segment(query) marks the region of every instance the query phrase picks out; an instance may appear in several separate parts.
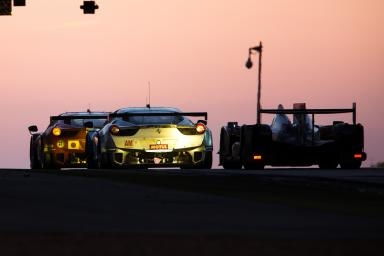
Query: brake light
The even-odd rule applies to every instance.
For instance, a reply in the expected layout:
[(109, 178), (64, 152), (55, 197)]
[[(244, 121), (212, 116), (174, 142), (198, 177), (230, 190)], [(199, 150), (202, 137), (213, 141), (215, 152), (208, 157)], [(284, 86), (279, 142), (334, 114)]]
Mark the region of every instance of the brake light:
[(117, 135), (119, 133), (120, 129), (117, 125), (112, 125), (110, 128), (110, 133), (113, 135)]
[(196, 129), (197, 133), (201, 134), (205, 132), (206, 128), (204, 124), (200, 123), (197, 123), (196, 125)]
[(358, 153), (356, 154), (354, 154), (354, 158), (357, 159), (361, 159), (362, 158), (362, 154)]
[(260, 155), (254, 155), (253, 158), (255, 160), (261, 160), (262, 158), (262, 156)]
[(61, 129), (57, 127), (55, 127), (54, 129), (53, 127), (52, 134), (56, 136), (60, 136), (61, 134)]

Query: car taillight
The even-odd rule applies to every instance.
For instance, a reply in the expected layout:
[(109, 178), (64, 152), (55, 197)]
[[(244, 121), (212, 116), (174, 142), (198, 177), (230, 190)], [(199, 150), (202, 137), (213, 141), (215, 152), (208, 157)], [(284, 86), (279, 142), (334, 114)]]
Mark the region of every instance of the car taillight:
[(205, 132), (206, 128), (204, 124), (200, 123), (197, 123), (196, 125), (196, 129), (197, 133), (201, 134)]
[(120, 129), (118, 126), (114, 125), (113, 124), (110, 128), (110, 133), (113, 135), (117, 135), (119, 133)]
[(262, 156), (260, 155), (254, 155), (253, 158), (255, 160), (262, 160)]
[(53, 127), (52, 134), (56, 136), (60, 136), (61, 134), (61, 129), (57, 127), (55, 127), (54, 129)]
[(356, 153), (355, 155), (354, 153), (354, 158), (357, 159), (361, 159), (363, 157), (362, 154), (358, 153)]

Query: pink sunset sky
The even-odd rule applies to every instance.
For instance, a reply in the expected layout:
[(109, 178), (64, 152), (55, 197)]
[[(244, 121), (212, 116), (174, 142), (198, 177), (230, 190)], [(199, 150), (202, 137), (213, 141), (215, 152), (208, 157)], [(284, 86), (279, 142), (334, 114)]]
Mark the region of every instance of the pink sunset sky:
[[(0, 65), (1, 89), (0, 168), (29, 168), (29, 134), (26, 127), (35, 123), (43, 131), (48, 124), (49, 116), (68, 111), (85, 111), (90, 104), (92, 110), (113, 111), (121, 107), (145, 105), (149, 80), (151, 84), (151, 106), (175, 106), (185, 111), (208, 111), (208, 125), (213, 129), (215, 152), (218, 152), (220, 127), (230, 120), (250, 124), (256, 121), (256, 109), (257, 65), (249, 71), (244, 66), (249, 48), (263, 42), (262, 104), (263, 108), (275, 108), (280, 102), (288, 109), (295, 102), (306, 102), (309, 108), (350, 108), (353, 102), (357, 102), (357, 120), (365, 126), (365, 150), (369, 154), (365, 166), (384, 160), (384, 0), (325, 0), (319, 1), (297, 0), (208, 0), (183, 1), (179, 0), (95, 0), (100, 8), (95, 15), (84, 15), (80, 9), (81, 0), (27, 0), (27, 7), (14, 7), (12, 16), (0, 16)], [(352, 117), (340, 115), (333, 118), (350, 121)], [(272, 117), (263, 116), (263, 120), (268, 123)], [(328, 119), (319, 119), (320, 125)], [(257, 56), (253, 56), (256, 65)]]

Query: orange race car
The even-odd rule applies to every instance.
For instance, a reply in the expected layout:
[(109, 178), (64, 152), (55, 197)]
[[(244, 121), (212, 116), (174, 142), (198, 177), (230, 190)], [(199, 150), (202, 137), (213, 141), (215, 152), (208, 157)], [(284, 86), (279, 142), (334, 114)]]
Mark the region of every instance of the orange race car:
[(84, 167), (93, 168), (97, 162), (97, 152), (93, 152), (98, 140), (96, 135), (98, 130), (104, 126), (108, 119), (109, 112), (70, 112), (64, 113), (58, 116), (51, 116), (49, 125), (44, 132), (39, 133), (36, 124), (27, 128), (31, 132), (30, 149), (30, 163), (31, 169), (49, 169), (71, 167)]

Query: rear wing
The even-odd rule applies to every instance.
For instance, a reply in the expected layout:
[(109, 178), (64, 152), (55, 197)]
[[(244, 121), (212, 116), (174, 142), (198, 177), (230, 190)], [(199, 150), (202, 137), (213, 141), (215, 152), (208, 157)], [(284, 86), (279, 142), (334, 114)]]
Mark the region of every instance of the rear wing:
[(67, 116), (52, 116), (50, 117), (50, 121), (65, 120), (82, 119), (108, 119), (108, 115), (93, 115), (95, 116), (89, 115), (85, 116), (73, 115), (69, 115)]
[(312, 122), (314, 122), (314, 115), (317, 114), (335, 114), (348, 113), (352, 113), (352, 119), (354, 126), (356, 123), (356, 103), (353, 103), (353, 105), (351, 109), (260, 109), (260, 113), (271, 114), (311, 114), (312, 116)]
[(207, 120), (208, 115), (207, 112), (163, 112), (152, 112), (154, 113), (146, 112), (142, 113), (138, 112), (134, 112), (132, 113), (111, 113), (109, 116), (110, 119), (117, 117), (137, 116), (187, 116), (200, 117), (204, 117), (204, 120)]

